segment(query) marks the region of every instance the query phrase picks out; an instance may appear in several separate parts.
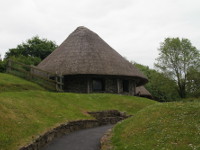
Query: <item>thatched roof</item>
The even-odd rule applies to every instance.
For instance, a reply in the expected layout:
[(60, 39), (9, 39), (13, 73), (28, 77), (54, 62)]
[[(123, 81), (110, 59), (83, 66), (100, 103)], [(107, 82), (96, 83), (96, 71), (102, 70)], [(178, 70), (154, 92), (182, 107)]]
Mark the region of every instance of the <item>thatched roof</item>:
[(149, 80), (135, 67), (112, 48), (102, 39), (94, 32), (84, 27), (78, 27), (75, 31), (71, 33), (65, 41), (55, 50), (38, 65), (39, 68), (50, 72), (65, 75), (87, 74), (104, 75), (110, 75), (125, 76), (136, 77), (140, 79), (139, 85), (145, 84)]
[(150, 92), (143, 86), (139, 86), (137, 87), (136, 88), (136, 95), (144, 97), (147, 97), (152, 98), (152, 96)]

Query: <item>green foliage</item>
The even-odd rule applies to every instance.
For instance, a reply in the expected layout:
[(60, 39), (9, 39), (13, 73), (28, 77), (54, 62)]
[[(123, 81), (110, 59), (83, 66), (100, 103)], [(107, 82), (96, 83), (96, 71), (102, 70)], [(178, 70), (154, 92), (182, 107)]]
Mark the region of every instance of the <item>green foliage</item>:
[(53, 42), (46, 39), (41, 39), (37, 36), (36, 36), (29, 39), (28, 38), (27, 42), (17, 45), (17, 47), (15, 48), (9, 49), (5, 56), (6, 59), (12, 56), (13, 56), (17, 57), (22, 55), (23, 56), (27, 56), (40, 58), (42, 60), (49, 55), (52, 51), (56, 49), (57, 45)]
[(118, 124), (114, 127), (112, 141), (113, 149), (118, 150), (179, 150), (196, 150), (200, 149), (200, 130), (199, 126), (200, 118), (200, 102), (175, 102), (173, 103), (165, 103), (153, 105), (142, 110), (137, 113), (132, 117)]
[(21, 55), (17, 56), (14, 56), (8, 57), (14, 61), (20, 62), (27, 65), (35, 65), (35, 66), (39, 64), (41, 61), (42, 60), (38, 57), (26, 56)]
[(16, 61), (21, 62), (28, 65), (37, 65), (54, 50), (58, 47), (57, 46), (55, 43), (55, 42), (47, 40), (48, 39), (41, 39), (37, 36), (36, 36), (29, 39), (24, 43), (17, 45), (17, 47), (15, 48), (9, 49), (8, 52), (6, 52), (4, 60), (0, 59), (0, 72), (5, 72), (6, 70), (7, 63), (8, 59), (12, 59)]
[(158, 71), (151, 69), (147, 66), (144, 66), (140, 64), (133, 64), (149, 79), (149, 81), (145, 86), (145, 87), (152, 95), (155, 100), (162, 102), (170, 101), (174, 101), (178, 99), (179, 97), (177, 90), (177, 86), (175, 82), (166, 76), (162, 73), (159, 73)]
[(189, 98), (190, 97), (200, 97), (200, 71), (196, 70), (192, 68), (188, 71), (187, 77), (186, 90)]
[(6, 70), (6, 61), (3, 61), (0, 54), (0, 72), (5, 72)]
[(187, 92), (186, 89), (187, 89), (188, 75), (190, 69), (193, 68), (198, 71), (200, 67), (200, 54), (198, 50), (194, 47), (188, 39), (170, 38), (166, 38), (164, 42), (161, 43), (159, 50), (159, 56), (157, 59), (157, 63), (154, 65), (164, 73), (168, 75), (171, 79), (175, 80), (178, 86), (179, 95), (183, 98), (186, 97)]

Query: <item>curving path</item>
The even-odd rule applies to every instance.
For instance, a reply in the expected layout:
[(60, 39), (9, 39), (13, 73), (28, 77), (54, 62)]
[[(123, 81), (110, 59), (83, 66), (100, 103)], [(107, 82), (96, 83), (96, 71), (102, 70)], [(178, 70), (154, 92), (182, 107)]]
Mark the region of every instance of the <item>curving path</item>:
[(100, 144), (100, 139), (107, 130), (113, 127), (113, 125), (105, 125), (107, 126), (102, 126), (94, 128), (86, 129), (74, 132), (63, 136), (54, 140), (41, 150), (99, 150)]

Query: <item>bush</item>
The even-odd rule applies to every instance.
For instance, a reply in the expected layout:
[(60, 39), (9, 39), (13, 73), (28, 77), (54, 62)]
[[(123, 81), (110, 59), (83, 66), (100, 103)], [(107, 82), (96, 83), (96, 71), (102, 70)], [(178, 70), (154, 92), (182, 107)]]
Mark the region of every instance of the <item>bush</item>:
[(15, 57), (17, 56), (11, 56), (10, 59), (12, 59), (14, 61), (20, 62), (27, 65), (35, 65), (35, 66), (39, 64), (41, 61), (42, 60), (38, 57), (27, 56), (19, 55), (20, 56)]
[(1, 60), (0, 58), (0, 72), (6, 72), (6, 64), (7, 64), (6, 60)]
[(140, 64), (135, 64), (135, 65), (140, 71), (144, 73), (144, 74), (149, 80), (149, 81), (145, 86), (145, 87), (152, 95), (154, 99), (161, 102), (174, 101), (179, 99), (180, 98), (178, 94), (177, 86), (175, 82), (166, 76), (164, 74), (157, 71), (153, 69), (151, 69), (147, 66), (144, 66)]

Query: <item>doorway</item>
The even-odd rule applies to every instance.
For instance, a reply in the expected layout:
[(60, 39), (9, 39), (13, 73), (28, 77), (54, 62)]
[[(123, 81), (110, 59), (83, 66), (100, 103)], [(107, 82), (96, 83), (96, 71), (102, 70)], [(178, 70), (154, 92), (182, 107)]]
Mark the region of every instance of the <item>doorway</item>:
[(123, 80), (123, 92), (129, 92), (129, 81), (127, 80)]

